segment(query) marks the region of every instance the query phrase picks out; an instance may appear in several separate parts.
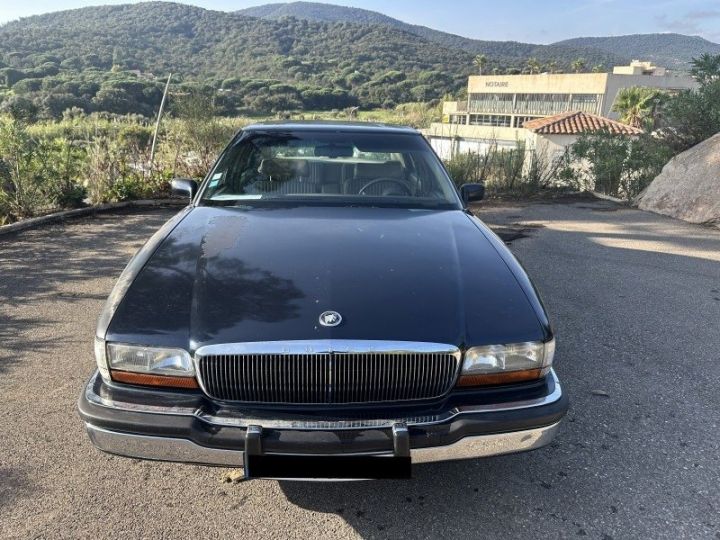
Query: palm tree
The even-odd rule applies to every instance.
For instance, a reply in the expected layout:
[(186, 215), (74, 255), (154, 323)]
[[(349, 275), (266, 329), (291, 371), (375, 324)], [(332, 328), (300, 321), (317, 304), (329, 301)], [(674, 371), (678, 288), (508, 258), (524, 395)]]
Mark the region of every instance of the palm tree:
[(534, 58), (529, 58), (526, 63), (527, 68), (530, 74), (533, 74), (540, 73), (541, 67), (541, 65), (537, 58), (532, 57)]
[(552, 74), (554, 73), (558, 73), (558, 65), (557, 61), (553, 60), (549, 62), (548, 61), (547, 67), (548, 71)]
[(652, 128), (659, 108), (663, 100), (664, 95), (657, 89), (636, 86), (621, 89), (618, 93), (611, 110), (620, 114), (620, 121), (631, 126), (639, 128)]
[(582, 58), (578, 58), (571, 63), (571, 67), (574, 71), (575, 73), (579, 73), (585, 69), (586, 65), (586, 61)]
[(605, 68), (603, 64), (598, 64), (594, 66), (593, 65), (592, 72), (595, 73), (603, 73), (605, 70)]
[(485, 66), (486, 66), (488, 61), (486, 55), (484, 54), (478, 54), (474, 59), (473, 63), (477, 67), (479, 76), (480, 75), (482, 75), (483, 70)]

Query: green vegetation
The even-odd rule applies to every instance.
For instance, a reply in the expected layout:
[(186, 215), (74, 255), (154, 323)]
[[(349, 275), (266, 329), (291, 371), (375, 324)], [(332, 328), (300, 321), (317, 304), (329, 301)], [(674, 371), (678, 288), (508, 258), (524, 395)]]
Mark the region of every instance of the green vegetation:
[(630, 87), (621, 89), (618, 93), (612, 107), (613, 111), (619, 113), (622, 122), (637, 128), (646, 129), (652, 129), (656, 122), (659, 111), (666, 100), (667, 94), (657, 89), (645, 87)]
[(692, 60), (690, 74), (703, 85), (706, 85), (714, 81), (720, 79), (720, 54), (714, 55), (708, 53), (704, 53), (698, 57)]
[[(250, 120), (271, 117), (356, 119), (423, 126), (440, 119), (440, 98), (463, 94), (468, 75), (476, 71), (497, 73), (584, 71), (588, 65), (612, 65), (618, 58), (576, 47), (538, 46), (515, 43), (481, 42), (410, 25), (370, 12), (357, 13), (335, 6), (301, 3), (303, 17), (286, 17), (299, 5), (263, 6), (258, 18), (169, 3), (94, 7), (28, 18), (0, 26), (0, 224), (58, 209), (105, 202), (167, 195), (168, 179), (174, 176), (202, 177), (234, 131)], [(494, 148), (485, 156), (457, 156), (448, 164), (455, 178), (487, 180), (490, 193), (529, 193), (551, 187), (595, 186), (610, 193), (633, 196), (670, 156), (720, 131), (720, 56), (702, 55), (691, 68), (702, 88), (669, 96), (632, 88), (616, 105), (627, 123), (656, 129), (653, 137), (605, 140), (602, 134), (582, 139), (563, 159), (546, 163), (522, 145), (511, 151)], [(156, 156), (150, 161), (150, 141), (167, 74), (173, 73), (167, 118), (163, 119)], [(591, 164), (581, 179), (573, 159)]]
[(44, 121), (28, 124), (23, 118), (0, 114), (0, 224), (60, 209), (132, 199), (168, 196), (168, 180), (174, 176), (202, 178), (219, 152), (239, 126), (241, 119), (229, 120), (218, 118), (212, 110), (193, 108), (191, 95), (176, 105), (180, 115), (163, 122), (158, 152), (152, 164), (149, 159), (150, 142), (153, 127), (141, 116), (111, 117), (96, 113), (88, 116), (79, 110), (68, 111), (62, 121)]
[(32, 101), (40, 118), (60, 118), (65, 109), (76, 107), (87, 113), (98, 112), (152, 116), (157, 109), (167, 73), (174, 73), (172, 91), (175, 95), (200, 90), (212, 95), (220, 115), (255, 115), (298, 110), (331, 110), (361, 105), (367, 109), (382, 107), (392, 108), (399, 103), (434, 100), (463, 87), (472, 68), (472, 54), (443, 48), (419, 37), (388, 26), (317, 22), (288, 18), (277, 21), (250, 18), (239, 14), (216, 12), (190, 6), (166, 3), (148, 3), (135, 5), (94, 7), (22, 19), (0, 27), (0, 100), (5, 86), (5, 101), (21, 99)]
[[(168, 196), (169, 179), (176, 176), (200, 179), (206, 174), (219, 153), (238, 129), (258, 119), (246, 117), (221, 117), (206, 94), (199, 90), (170, 98), (169, 116), (162, 120), (155, 160), (150, 161), (150, 149), (154, 123), (141, 115), (86, 114), (79, 108), (66, 110), (61, 120), (41, 120), (33, 122), (32, 112), (19, 105), (0, 115), (0, 225), (56, 210), (92, 204)], [(305, 112), (288, 116), (293, 119), (354, 119), (412, 125), (422, 127), (440, 119), (440, 107), (424, 103), (406, 103), (395, 108), (366, 111)]]
[[(720, 44), (714, 43), (700, 37), (671, 33), (656, 33), (654, 34), (637, 34), (621, 36), (599, 37), (581, 37), (566, 40), (553, 44), (557, 46), (570, 47), (583, 47), (593, 50), (600, 50), (612, 54), (652, 61), (658, 65), (678, 70), (686, 70), (690, 67), (693, 58), (697, 57), (704, 53), (715, 55), (720, 55)], [(583, 54), (590, 64), (602, 63), (607, 66), (614, 65), (605, 61), (600, 62), (596, 59)]]
[(582, 135), (572, 147), (571, 155), (579, 171), (576, 177), (579, 183), (601, 193), (631, 199), (637, 195), (661, 172), (662, 168), (673, 155), (672, 150), (666, 145), (659, 143), (648, 134), (636, 138), (615, 135), (602, 131), (597, 133)]
[(172, 94), (182, 95), (199, 89), (212, 95), (218, 113), (227, 116), (266, 115), (288, 111), (329, 110), (359, 106), (365, 109), (392, 108), (399, 103), (434, 100), (462, 91), (471, 72), (502, 73), (579, 71), (626, 62), (625, 54), (639, 55), (631, 46), (617, 54), (572, 44), (541, 46), (529, 44), (472, 40), (405, 23), (368, 10), (312, 3), (275, 4), (229, 13), (164, 2), (94, 7), (26, 18), (0, 26), (0, 109), (21, 108), (42, 119), (61, 118), (64, 111), (73, 107), (88, 113), (140, 114), (149, 118), (156, 112), (166, 76), (173, 72)]
[(496, 144), (491, 144), (487, 152), (483, 154), (475, 153), (457, 153), (445, 162), (448, 172), (458, 188), (464, 183), (485, 183), (488, 196), (525, 196), (537, 194), (540, 190), (577, 190), (575, 175), (567, 178), (563, 170), (569, 166), (566, 157), (558, 160), (550, 161), (543, 155), (526, 148), (524, 142), (518, 141), (517, 147), (512, 149), (501, 148)]
[(720, 55), (704, 55), (692, 61), (692, 73), (701, 85), (698, 89), (683, 91), (671, 96), (656, 89), (632, 87), (620, 92), (613, 109), (621, 114), (621, 120), (625, 123), (646, 129), (646, 134), (636, 138), (612, 135), (602, 132), (581, 137), (572, 147), (572, 155), (576, 163), (575, 170), (586, 185), (601, 192), (630, 199), (639, 194), (660, 172), (665, 164), (675, 155), (720, 132)]
[[(503, 74), (507, 69), (522, 70), (527, 58), (533, 57), (542, 63), (557, 61), (562, 70), (569, 69), (570, 62), (579, 56), (585, 57), (594, 64), (615, 65), (627, 63), (630, 55), (635, 53), (632, 49), (610, 52), (597, 48), (582, 45), (566, 44), (539, 45), (512, 41), (491, 41), (472, 39), (436, 30), (423, 26), (409, 24), (376, 12), (357, 8), (309, 2), (293, 2), (291, 3), (269, 4), (245, 9), (239, 12), (245, 15), (272, 20), (279, 20), (289, 17), (313, 21), (336, 22), (383, 25), (414, 35), (445, 48), (457, 50), (474, 55), (483, 54), (487, 56), (489, 65), (482, 72), (491, 72), (496, 68)], [(462, 16), (462, 6), (447, 8), (456, 10), (458, 16)], [(703, 49), (693, 52), (698, 55)]]
[(475, 56), (473, 62), (477, 70), (478, 75), (482, 75), (484, 69), (487, 65), (488, 61), (486, 54), (480, 54)]
[(571, 63), (571, 67), (574, 72), (578, 73), (582, 72), (585, 68), (587, 63), (585, 59), (581, 58), (577, 58)]
[(646, 132), (639, 136), (622, 136), (603, 131), (583, 135), (561, 156), (549, 162), (519, 142), (517, 149), (508, 150), (492, 145), (486, 154), (457, 154), (445, 164), (458, 185), (464, 182), (486, 182), (489, 195), (503, 195), (526, 196), (550, 189), (573, 190), (593, 190), (613, 196), (632, 199), (645, 189), (674, 155), (720, 132), (720, 55), (702, 57), (692, 61), (693, 72), (700, 85), (699, 89), (683, 91), (673, 95), (655, 89), (635, 87), (626, 89), (619, 93), (614, 109), (625, 123), (643, 128)]

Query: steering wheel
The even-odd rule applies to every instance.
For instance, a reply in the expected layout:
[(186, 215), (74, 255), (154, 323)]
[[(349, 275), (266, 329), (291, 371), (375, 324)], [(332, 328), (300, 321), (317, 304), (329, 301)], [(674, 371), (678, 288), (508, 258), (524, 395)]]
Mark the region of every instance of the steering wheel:
[[(368, 195), (364, 192), (369, 188), (380, 183), (391, 183), (401, 187), (404, 193), (409, 196), (412, 196), (412, 193), (410, 189), (404, 181), (396, 178), (386, 177), (380, 177), (367, 182), (358, 192), (359, 195)], [(392, 194), (392, 192), (383, 192), (382, 195), (387, 195)]]

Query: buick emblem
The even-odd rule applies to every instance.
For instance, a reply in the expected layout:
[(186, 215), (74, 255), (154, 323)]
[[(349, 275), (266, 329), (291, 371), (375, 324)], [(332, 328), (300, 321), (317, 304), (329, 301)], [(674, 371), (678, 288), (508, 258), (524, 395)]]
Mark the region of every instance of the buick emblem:
[(342, 321), (342, 316), (338, 312), (334, 311), (325, 311), (320, 315), (319, 319), (320, 325), (328, 327), (334, 327), (339, 325)]

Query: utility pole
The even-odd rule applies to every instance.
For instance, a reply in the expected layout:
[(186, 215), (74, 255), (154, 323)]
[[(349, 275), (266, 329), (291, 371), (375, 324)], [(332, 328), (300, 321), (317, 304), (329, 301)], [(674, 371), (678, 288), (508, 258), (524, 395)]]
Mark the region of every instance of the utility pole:
[(164, 110), (165, 104), (172, 75), (170, 72), (165, 86), (164, 91), (159, 110), (155, 128), (153, 138), (151, 149), (150, 160), (150, 166), (152, 167), (154, 160), (155, 155), (157, 138), (162, 115)]

